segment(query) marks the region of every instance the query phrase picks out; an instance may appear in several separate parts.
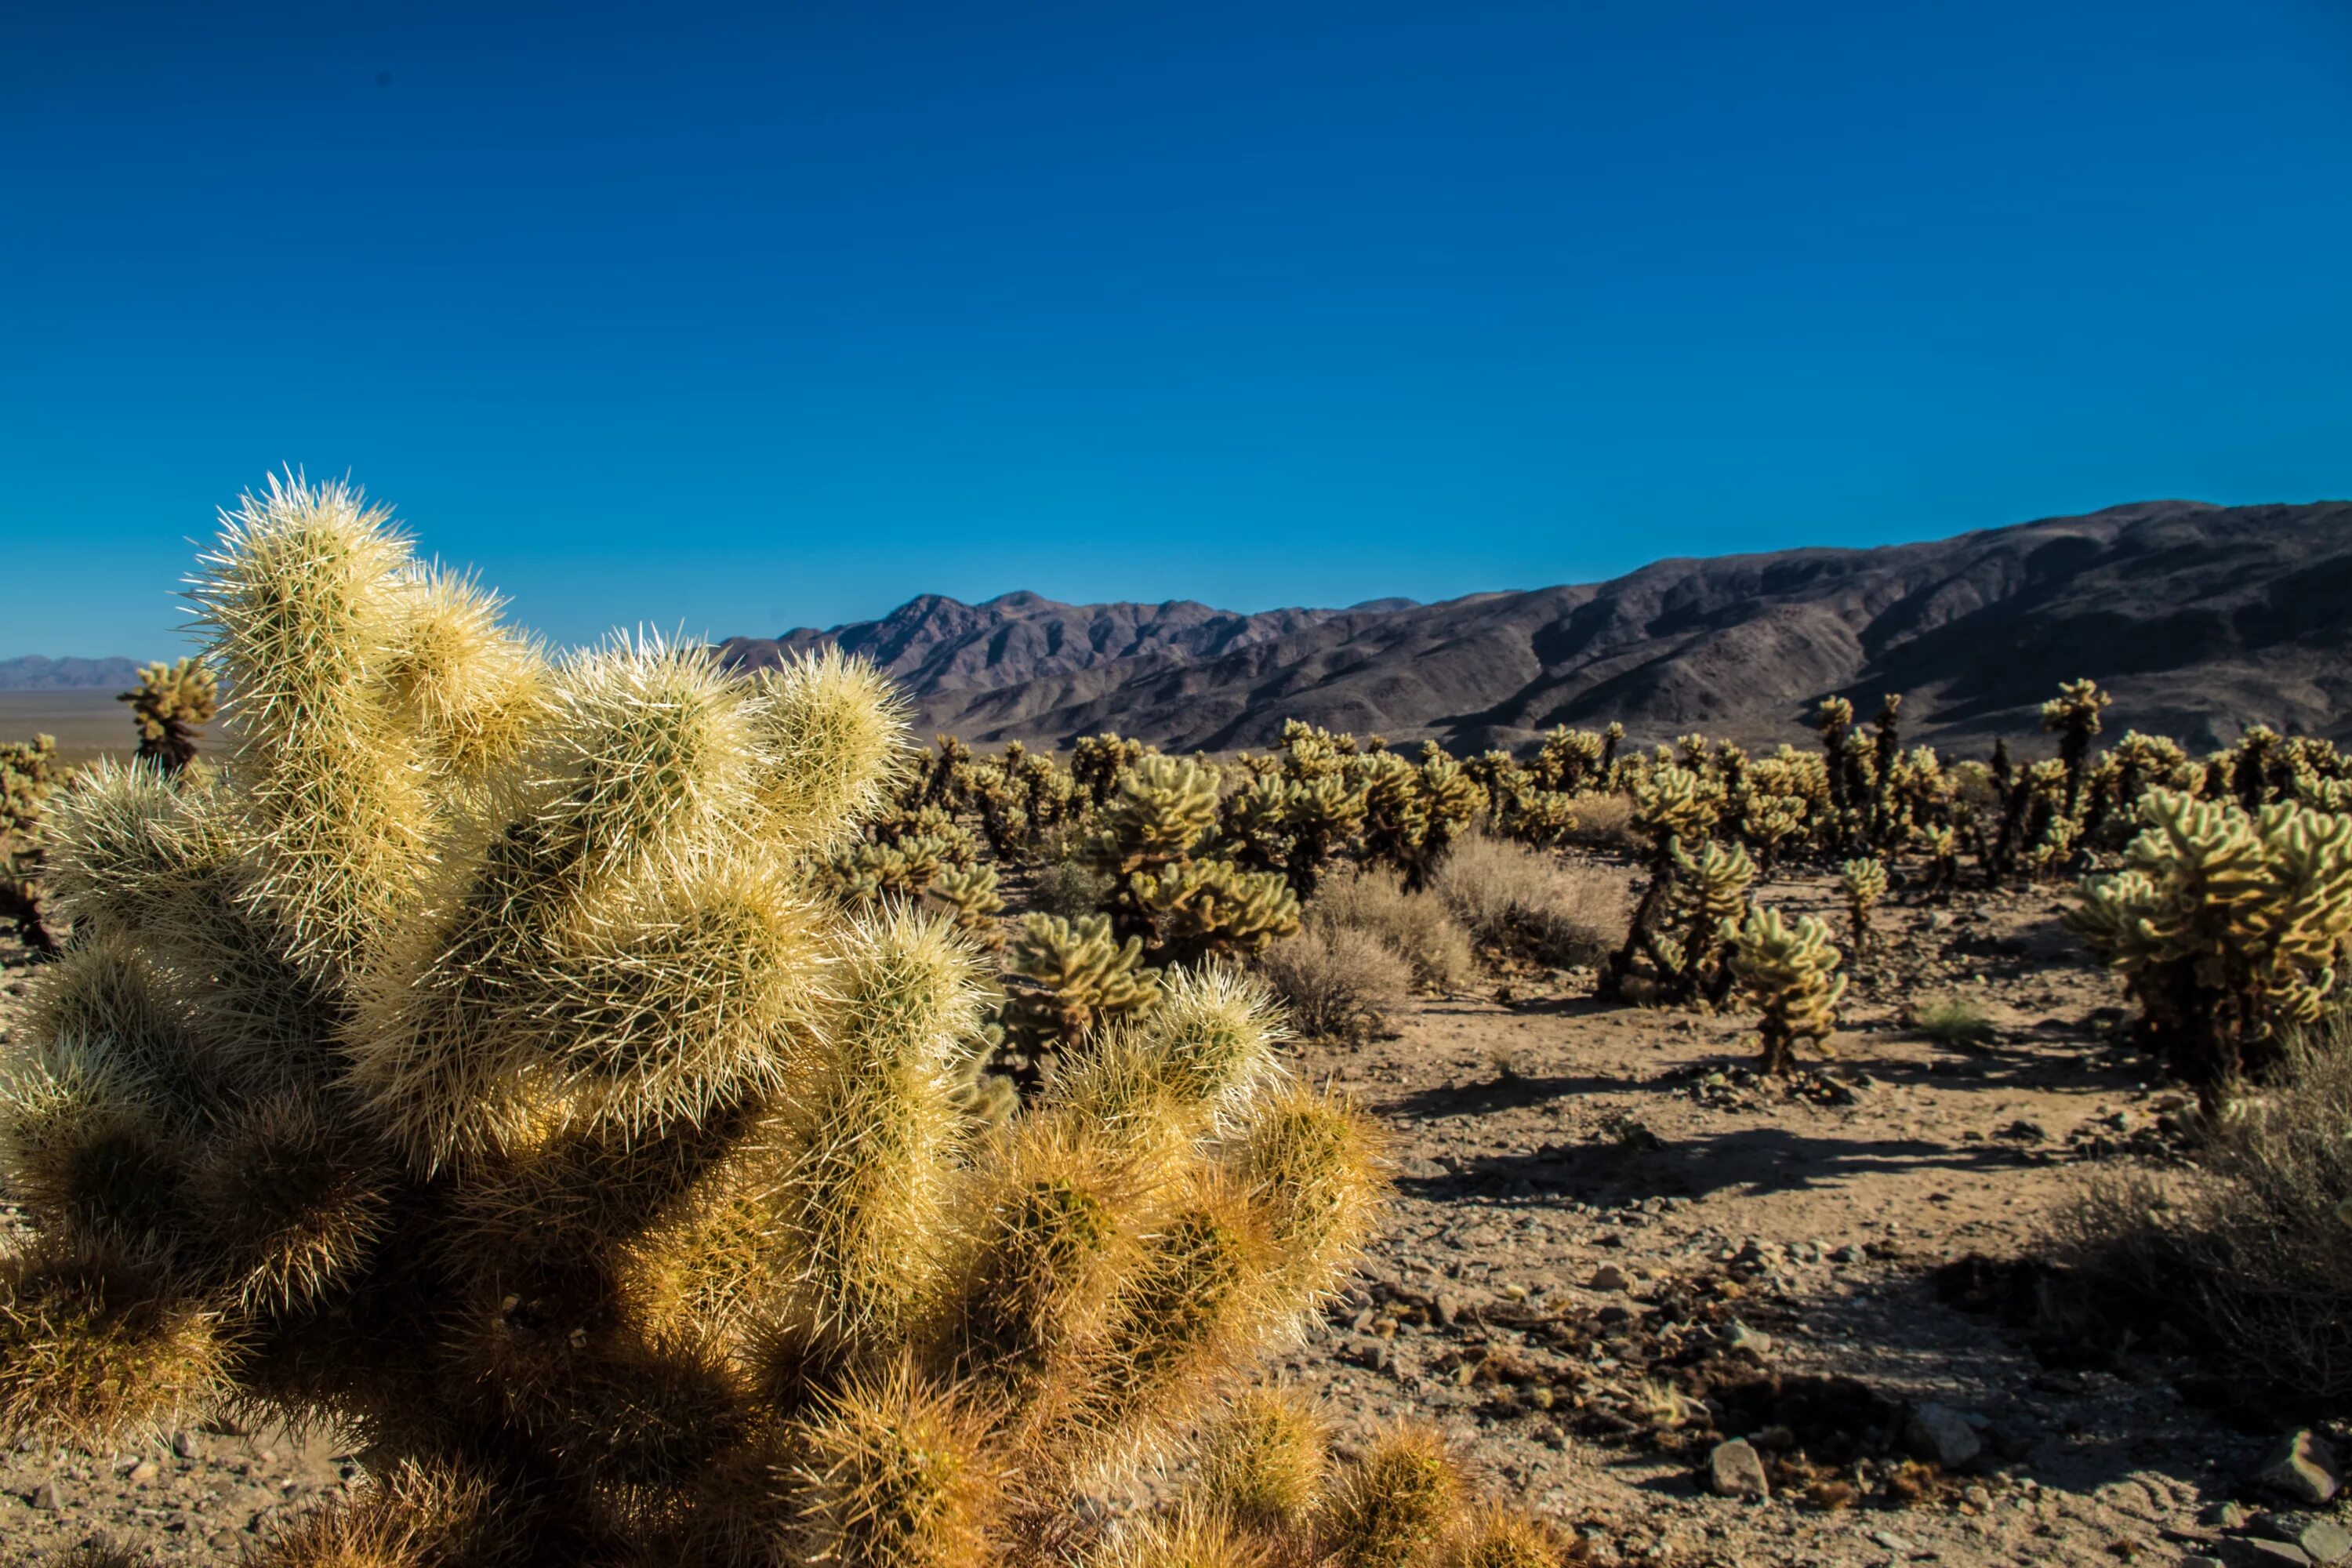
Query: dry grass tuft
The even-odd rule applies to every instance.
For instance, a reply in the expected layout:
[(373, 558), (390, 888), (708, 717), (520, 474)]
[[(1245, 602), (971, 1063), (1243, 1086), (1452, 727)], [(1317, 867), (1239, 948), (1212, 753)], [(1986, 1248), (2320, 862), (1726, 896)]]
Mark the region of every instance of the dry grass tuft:
[(1569, 843), (1592, 848), (1632, 850), (1641, 848), (1641, 841), (1633, 827), (1633, 802), (1627, 794), (1592, 792), (1575, 795), (1570, 803), (1577, 826), (1566, 836)]
[(1630, 915), (1631, 890), (1622, 869), (1568, 860), (1524, 846), (1486, 837), (1468, 837), (1457, 843), (1433, 879), (1436, 890), (1479, 943), (1559, 967), (1595, 964), (1622, 942)]
[(1997, 1030), (1981, 1005), (1963, 998), (1949, 998), (1925, 1005), (1917, 1015), (1915, 1027), (1926, 1037), (1947, 1047), (1988, 1045), (1995, 1038)]
[(1258, 959), (1259, 968), (1301, 1034), (1318, 1038), (1360, 1039), (1380, 1034), (1391, 1014), (1403, 1005), (1411, 994), (1413, 973), (1407, 961), (1374, 933), (1350, 927), (1316, 926), (1271, 944)]
[(2059, 1220), (2059, 1251), (2084, 1276), (2083, 1305), (2095, 1314), (2171, 1322), (2214, 1352), (2252, 1397), (2271, 1394), (2300, 1402), (2339, 1402), (2352, 1394), (2352, 1320), (2342, 1308), (2352, 1297), (2352, 1026), (2340, 1016), (2294, 1050), (2287, 1073), (2264, 1091), (2227, 1101), (2190, 1176), (2170, 1180), (2139, 1172), (2095, 1178)]
[(1465, 988), (1476, 977), (1476, 961), (1470, 937), (1443, 900), (1432, 894), (1407, 892), (1396, 872), (1383, 868), (1369, 868), (1328, 879), (1309, 908), (1309, 920), (1332, 929), (1349, 928), (1373, 934), (1399, 953), (1411, 965), (1416, 984), (1445, 993)]

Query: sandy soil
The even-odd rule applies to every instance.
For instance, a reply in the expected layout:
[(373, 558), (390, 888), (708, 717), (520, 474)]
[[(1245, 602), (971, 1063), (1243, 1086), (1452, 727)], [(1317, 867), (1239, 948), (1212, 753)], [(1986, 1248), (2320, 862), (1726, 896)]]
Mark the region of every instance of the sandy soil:
[[(1439, 1421), (1489, 1480), (1579, 1531), (1593, 1561), (1782, 1564), (2166, 1563), (2244, 1546), (2208, 1524), (2231, 1498), (2267, 1507), (2245, 1481), (2265, 1434), (2230, 1427), (2185, 1398), (2162, 1363), (2144, 1356), (2042, 1358), (1979, 1300), (2001, 1281), (1964, 1259), (2030, 1257), (2044, 1215), (2100, 1163), (2168, 1159), (2170, 1116), (2182, 1103), (2114, 1039), (2122, 996), (2055, 926), (2053, 894), (1964, 895), (1953, 910), (1885, 910), (1883, 946), (1847, 1004), (1835, 1061), (1814, 1064), (1793, 1089), (1747, 1074), (1752, 1044), (1741, 1019), (1596, 1005), (1587, 974), (1529, 974), (1413, 1007), (1381, 1041), (1303, 1048), (1302, 1066), (1359, 1095), (1394, 1129), (1400, 1192), (1388, 1232), (1328, 1324), (1265, 1373), (1315, 1391), (1352, 1439), (1405, 1415)], [(101, 1531), (152, 1546), (165, 1561), (228, 1561), (276, 1510), (318, 1498), (357, 1473), (331, 1441), (193, 1432), (180, 1447), (90, 1456), (26, 1449), (0, 1457), (0, 1556), (21, 1561)], [(1985, 1004), (2000, 1033), (1985, 1047), (1945, 1047), (1906, 1025), (1911, 1007), (1958, 994)], [(1769, 1500), (1716, 1497), (1703, 1480), (1710, 1449), (1724, 1436), (1752, 1437), (1771, 1476)], [(1911, 1415), (1927, 1403), (1954, 1410), (1981, 1452), (1946, 1468), (1912, 1461)], [(1768, 888), (1767, 901), (1829, 914), (1825, 881)]]

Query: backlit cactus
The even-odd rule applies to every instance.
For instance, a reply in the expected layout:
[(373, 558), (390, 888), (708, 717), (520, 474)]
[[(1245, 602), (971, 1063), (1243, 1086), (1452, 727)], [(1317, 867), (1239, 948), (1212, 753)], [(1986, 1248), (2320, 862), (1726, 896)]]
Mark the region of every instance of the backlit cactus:
[[(74, 942), (36, 984), (0, 1117), (0, 1158), (37, 1229), (0, 1265), (0, 1425), (107, 1442), (231, 1399), (250, 1416), (331, 1421), (358, 1434), (375, 1479), (261, 1548), (259, 1563), (1071, 1564), (1129, 1548), (1071, 1505), (1179, 1441), (1213, 1393), (1336, 1284), (1380, 1199), (1377, 1139), (1351, 1109), (1287, 1082), (1263, 996), (1225, 972), (1171, 975), (1150, 1010), (1106, 1029), (1025, 1108), (985, 1127), (963, 1109), (985, 994), (971, 946), (950, 925), (891, 898), (857, 913), (805, 892), (807, 868), (857, 839), (903, 746), (892, 698), (870, 668), (833, 658), (742, 680), (698, 650), (618, 643), (552, 661), (499, 627), (487, 595), (423, 570), (383, 515), (342, 487), (277, 483), (232, 517), (197, 588), (239, 750), (216, 774), (100, 767), (55, 802), (52, 875)], [(1261, 1556), (1315, 1531), (1364, 1563), (1452, 1537), (1458, 1486), (1424, 1445), (1327, 1480), (1301, 1433), (1273, 1434), (1254, 1459), (1258, 1514), (1202, 1523)], [(1125, 870), (1157, 877), (1205, 826), (1200, 790), (1161, 767), (1108, 815)]]
[(1885, 863), (1874, 858), (1848, 858), (1839, 866), (1839, 890), (1847, 909), (1853, 951), (1857, 963), (1866, 959), (1872, 947), (1870, 914), (1889, 889), (1889, 877)]
[(1107, 1022), (1150, 1007), (1159, 997), (1160, 971), (1143, 963), (1141, 938), (1115, 939), (1107, 915), (1071, 919), (1034, 913), (1024, 918), (1008, 956), (1005, 1025), (1009, 1037), (1029, 1053), (1083, 1045)]
[(41, 733), (28, 742), (0, 742), (0, 918), (10, 921), (23, 942), (37, 952), (54, 952), (57, 943), (43, 917), (44, 823), (47, 805), (59, 781), (55, 737)]
[(121, 694), (119, 700), (131, 704), (139, 737), (138, 758), (154, 763), (168, 774), (177, 774), (194, 760), (202, 726), (212, 721), (218, 708), (217, 680), (210, 668), (191, 656), (173, 664), (152, 663), (140, 669), (140, 686), (133, 691)]
[(1825, 924), (1811, 915), (1789, 923), (1777, 909), (1759, 908), (1723, 933), (1729, 947), (1728, 965), (1741, 990), (1759, 1009), (1760, 1068), (1769, 1074), (1786, 1074), (1792, 1067), (1795, 1044), (1808, 1039), (1822, 1049), (1836, 1028), (1836, 1008), (1848, 982), (1837, 970), (1841, 957)]
[(2066, 924), (2124, 977), (2141, 1008), (2140, 1029), (2177, 1075), (2211, 1095), (2241, 1074), (2259, 1073), (2277, 1057), (2285, 1027), (2313, 1021), (2335, 989), (2347, 933), (2352, 933), (2352, 818), (2282, 803), (2249, 813), (2233, 799), (2199, 801), (2178, 792), (2158, 789), (2142, 798), (2138, 810), (2146, 829), (2129, 845), (2121, 871), (2084, 881), (2081, 903), (2066, 914)]

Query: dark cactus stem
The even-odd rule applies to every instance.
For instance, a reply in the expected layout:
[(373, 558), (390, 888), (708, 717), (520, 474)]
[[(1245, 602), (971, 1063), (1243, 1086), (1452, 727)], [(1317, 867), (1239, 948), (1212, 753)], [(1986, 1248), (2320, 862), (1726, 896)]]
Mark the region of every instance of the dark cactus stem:
[(2021, 771), (2013, 773), (2006, 796), (2002, 819), (1989, 869), (1992, 879), (1997, 879), (2008, 876), (2021, 844), (2032, 795), (2030, 775)]
[(2062, 735), (2059, 757), (2065, 770), (2063, 815), (2070, 819), (2076, 816), (2086, 761), (2090, 752), (2093, 731), (2091, 725), (2096, 718), (2094, 714), (2090, 720), (2078, 719), (2069, 723)]
[(1629, 975), (1638, 954), (1654, 941), (1652, 931), (1666, 903), (1674, 874), (1673, 854), (1674, 841), (1671, 836), (1662, 832), (1650, 858), (1650, 879), (1631, 918), (1625, 942), (1612, 957), (1598, 988), (1603, 998), (1622, 997), (1624, 980)]
[(1882, 707), (1875, 718), (1876, 740), (1873, 761), (1871, 828), (1872, 842), (1883, 848), (1890, 847), (1890, 789), (1896, 758), (1900, 751), (1899, 712), (1903, 699), (1899, 693), (1885, 694)]

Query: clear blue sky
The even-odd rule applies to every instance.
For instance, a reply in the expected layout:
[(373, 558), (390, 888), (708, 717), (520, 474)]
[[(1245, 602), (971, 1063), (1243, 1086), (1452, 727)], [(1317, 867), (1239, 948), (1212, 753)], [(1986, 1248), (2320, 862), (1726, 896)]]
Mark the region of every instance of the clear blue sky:
[(620, 623), (748, 633), (876, 615), (916, 593), (1197, 599), (1244, 608), (1590, 580), (1664, 554), (1913, 539), (2158, 495), (2245, 502), (2352, 494), (2352, 7), (2335, 0), (1864, 3), (960, 5), (161, 5), (16, 0), (0, 20), (0, 653), (152, 655), (173, 646), (173, 587), (217, 506), (279, 464), (354, 478), (396, 505), (431, 552), (479, 564), (530, 623), (571, 641)]

